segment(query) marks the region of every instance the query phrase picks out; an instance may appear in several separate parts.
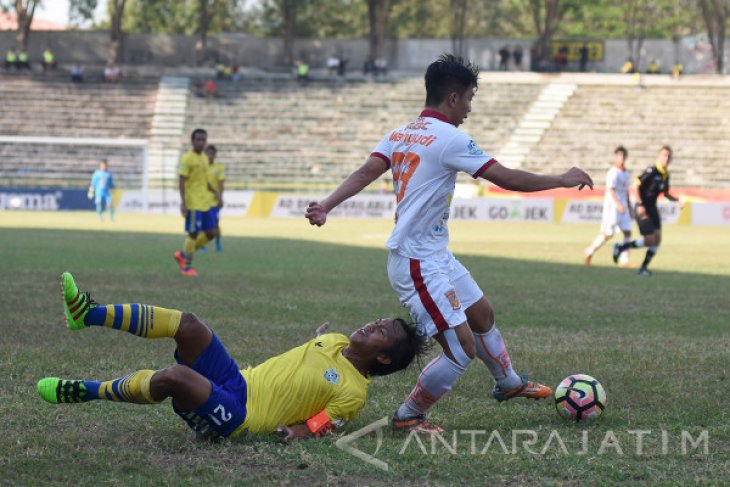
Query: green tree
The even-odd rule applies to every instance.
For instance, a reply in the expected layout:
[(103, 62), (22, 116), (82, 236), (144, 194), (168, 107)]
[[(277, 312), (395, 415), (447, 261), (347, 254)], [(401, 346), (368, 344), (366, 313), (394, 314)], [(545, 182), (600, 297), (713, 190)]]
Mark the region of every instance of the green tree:
[(0, 3), (0, 10), (7, 13), (12, 8), (15, 12), (17, 22), (16, 39), (16, 47), (18, 51), (27, 51), (28, 39), (30, 31), (30, 27), (35, 13), (35, 9), (42, 3), (42, 0), (2, 0)]
[(719, 75), (724, 72), (724, 45), (728, 16), (730, 13), (730, 0), (699, 0), (699, 7), (703, 17), (711, 46), (715, 63), (716, 71)]

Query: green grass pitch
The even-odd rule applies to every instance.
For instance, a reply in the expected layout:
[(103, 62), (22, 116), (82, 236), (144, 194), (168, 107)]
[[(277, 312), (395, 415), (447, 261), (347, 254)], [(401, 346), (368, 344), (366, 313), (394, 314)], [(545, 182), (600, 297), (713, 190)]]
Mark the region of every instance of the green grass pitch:
[[(36, 380), (48, 374), (71, 378), (110, 379), (140, 368), (163, 368), (173, 363), (170, 340), (145, 340), (102, 328), (71, 332), (64, 327), (57, 277), (66, 269), (100, 302), (139, 302), (192, 311), (217, 331), (239, 365), (254, 364), (309, 339), (317, 325), (329, 319), (333, 330), (347, 333), (373, 317), (405, 315), (387, 281), (384, 243), (392, 226), (388, 221), (331, 220), (324, 228), (312, 228), (303, 220), (223, 219), (224, 251), (195, 257), (200, 278), (181, 277), (171, 256), (182, 245), (181, 218), (119, 214), (117, 222), (100, 224), (93, 213), (0, 213), (0, 268), (2, 272), (0, 332), (0, 485), (245, 485), (249, 484), (416, 485), (622, 485), (724, 485), (730, 471), (730, 230), (721, 228), (665, 226), (663, 245), (653, 263), (654, 276), (646, 279), (612, 265), (608, 247), (600, 250), (589, 269), (582, 264), (582, 249), (594, 238), (599, 226), (571, 225), (451, 223), (452, 248), (489, 296), (516, 368), (552, 386), (571, 373), (587, 373), (599, 379), (606, 388), (609, 406), (601, 419), (591, 424), (569, 424), (556, 414), (552, 401), (515, 400), (499, 405), (490, 396), (492, 381), (482, 363), (475, 361), (430, 416), (448, 431), (443, 443), (423, 439), (422, 445), (386, 431), (376, 457), (389, 465), (387, 473), (337, 448), (334, 440), (391, 414), (416, 381), (418, 367), (373, 382), (365, 410), (341, 434), (285, 447), (275, 436), (247, 437), (214, 445), (198, 442), (168, 404), (145, 406), (104, 403), (51, 406), (35, 394)], [(374, 433), (356, 441), (358, 449), (374, 455), (378, 441)], [(634, 263), (643, 258), (643, 250), (632, 253)]]

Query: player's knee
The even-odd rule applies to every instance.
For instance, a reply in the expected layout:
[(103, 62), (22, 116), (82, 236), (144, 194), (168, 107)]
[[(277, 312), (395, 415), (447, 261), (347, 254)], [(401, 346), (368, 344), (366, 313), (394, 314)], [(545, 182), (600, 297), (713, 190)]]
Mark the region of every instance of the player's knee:
[(195, 314), (183, 311), (180, 324), (176, 338), (179, 339), (199, 340), (209, 336), (211, 332), (210, 330)]
[(459, 336), (459, 342), (460, 350), (452, 350), (455, 360), (461, 365), (465, 367), (476, 357), (476, 345), (472, 334), (470, 333), (469, 335)]
[(191, 375), (195, 373), (189, 366), (179, 364), (157, 371), (152, 377), (150, 385), (152, 396), (156, 399), (162, 399), (178, 392), (181, 388), (190, 383)]

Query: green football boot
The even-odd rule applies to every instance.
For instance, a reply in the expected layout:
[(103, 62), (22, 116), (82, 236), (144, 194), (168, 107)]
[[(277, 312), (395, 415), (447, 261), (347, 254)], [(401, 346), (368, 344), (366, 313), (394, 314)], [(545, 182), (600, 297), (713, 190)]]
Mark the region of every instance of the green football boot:
[(97, 305), (91, 298), (89, 293), (84, 293), (80, 292), (74, 281), (73, 277), (69, 272), (64, 272), (61, 277), (61, 286), (63, 298), (66, 323), (68, 328), (74, 330), (81, 329), (86, 327), (84, 320), (89, 310)]
[(74, 403), (85, 402), (89, 400), (88, 396), (88, 392), (82, 380), (65, 380), (53, 377), (49, 377), (40, 380), (37, 385), (37, 389), (40, 396), (46, 401), (53, 404), (68, 403)]

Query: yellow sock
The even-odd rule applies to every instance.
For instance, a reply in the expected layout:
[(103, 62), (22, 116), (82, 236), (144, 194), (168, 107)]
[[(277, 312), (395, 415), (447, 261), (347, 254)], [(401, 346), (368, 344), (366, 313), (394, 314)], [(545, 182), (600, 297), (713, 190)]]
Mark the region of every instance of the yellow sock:
[(83, 322), (89, 326), (102, 326), (125, 331), (144, 338), (174, 338), (180, 324), (182, 312), (159, 307), (134, 303), (136, 304), (115, 304), (95, 307), (90, 309)]
[(183, 252), (185, 255), (186, 267), (190, 267), (194, 253), (196, 252), (196, 240), (191, 238), (188, 236), (185, 240), (183, 247)]
[(207, 236), (204, 232), (200, 232), (197, 237), (196, 241), (195, 242), (195, 248), (196, 250), (201, 248), (205, 246), (209, 241), (208, 237)]
[(154, 400), (151, 396), (150, 387), (151, 377), (157, 372), (153, 370), (140, 370), (120, 378), (99, 383), (98, 388), (98, 395), (99, 399), (105, 399), (113, 401), (134, 403), (139, 404), (155, 404), (159, 402)]

